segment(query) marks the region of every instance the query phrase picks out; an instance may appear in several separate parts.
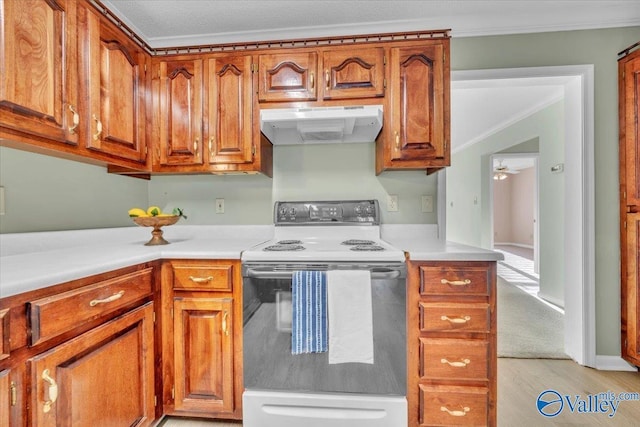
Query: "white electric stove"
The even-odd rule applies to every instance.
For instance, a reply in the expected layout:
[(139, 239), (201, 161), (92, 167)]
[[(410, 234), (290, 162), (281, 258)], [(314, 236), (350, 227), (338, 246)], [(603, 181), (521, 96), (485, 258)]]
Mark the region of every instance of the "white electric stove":
[[(243, 293), (243, 343), (244, 365), (243, 424), (247, 427), (384, 427), (407, 426), (406, 378), (406, 270), (404, 253), (380, 238), (379, 203), (375, 200), (297, 202), (277, 202), (274, 211), (274, 239), (242, 252)], [(354, 300), (340, 300), (348, 306), (371, 298), (372, 321), (373, 363), (330, 363), (326, 353), (292, 354), (292, 276), (299, 271), (365, 270), (369, 272), (371, 295), (351, 294)], [(328, 316), (333, 312), (329, 305)]]

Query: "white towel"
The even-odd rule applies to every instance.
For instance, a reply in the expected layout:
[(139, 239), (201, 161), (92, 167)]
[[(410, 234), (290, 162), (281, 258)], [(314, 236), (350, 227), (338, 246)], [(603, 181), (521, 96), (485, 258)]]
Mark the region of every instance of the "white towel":
[(374, 364), (371, 280), (370, 271), (346, 270), (329, 270), (327, 274), (327, 296), (329, 329), (328, 364), (348, 363), (352, 362)]

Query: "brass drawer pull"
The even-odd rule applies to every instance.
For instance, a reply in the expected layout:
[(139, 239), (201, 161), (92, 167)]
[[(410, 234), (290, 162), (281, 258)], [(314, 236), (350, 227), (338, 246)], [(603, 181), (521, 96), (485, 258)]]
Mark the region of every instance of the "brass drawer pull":
[(223, 316), (222, 323), (222, 329), (225, 336), (228, 336), (229, 334), (227, 319), (228, 317), (228, 313), (229, 312), (225, 311)]
[(109, 297), (102, 299), (95, 299), (91, 301), (90, 300), (89, 306), (93, 307), (97, 305), (111, 302), (115, 301), (119, 299), (124, 295), (125, 292), (126, 291), (122, 290), (117, 293)]
[(11, 380), (10, 387), (10, 406), (16, 406), (17, 402), (17, 387), (15, 382)]
[(446, 359), (447, 358), (442, 358), (441, 361), (442, 364), (447, 364), (453, 367), (457, 368), (461, 368), (465, 367), (471, 363), (470, 359), (462, 359), (461, 361), (455, 362), (451, 362)]
[(312, 71), (310, 74), (310, 85), (311, 89), (314, 89), (315, 85), (315, 81), (314, 74)]
[(330, 75), (329, 70), (325, 70), (325, 77), (326, 85), (326, 89), (330, 89)]
[(58, 387), (56, 381), (48, 374), (50, 373), (49, 369), (45, 369), (42, 374), (42, 378), (45, 382), (49, 384), (48, 392), (49, 400), (44, 402), (43, 411), (44, 413), (48, 413), (52, 408), (53, 405), (56, 401), (58, 397)]
[(470, 407), (463, 407), (462, 410), (451, 410), (444, 406), (441, 406), (440, 410), (443, 412), (446, 412), (453, 416), (459, 417), (466, 416), (466, 414), (470, 411)]
[(470, 279), (450, 281), (446, 279), (441, 279), (441, 284), (448, 284), (454, 286), (466, 286), (472, 283)]
[(454, 324), (464, 324), (470, 321), (471, 320), (471, 316), (455, 317), (451, 317), (451, 318), (445, 315), (441, 316), (441, 321), (447, 321)]
[(199, 277), (189, 276), (189, 279), (195, 283), (207, 283), (213, 280), (213, 276), (203, 277)]
[(70, 134), (75, 134), (80, 121), (80, 117), (78, 113), (75, 109), (70, 103), (68, 107), (71, 112), (73, 115), (73, 126), (69, 127), (68, 130)]
[(101, 121), (97, 118), (95, 114), (93, 115), (93, 119), (96, 123), (96, 132), (97, 133), (93, 134), (93, 140), (97, 141), (99, 139), (103, 129)]

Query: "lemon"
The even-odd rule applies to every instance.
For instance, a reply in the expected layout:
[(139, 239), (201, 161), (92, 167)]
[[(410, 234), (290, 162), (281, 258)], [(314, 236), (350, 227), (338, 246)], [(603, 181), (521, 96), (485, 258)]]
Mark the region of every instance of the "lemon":
[(162, 214), (162, 212), (160, 208), (156, 206), (152, 206), (148, 208), (146, 212), (148, 216), (158, 216), (158, 215)]
[(131, 217), (144, 217), (148, 216), (146, 212), (142, 209), (138, 208), (133, 208), (128, 211), (128, 215)]

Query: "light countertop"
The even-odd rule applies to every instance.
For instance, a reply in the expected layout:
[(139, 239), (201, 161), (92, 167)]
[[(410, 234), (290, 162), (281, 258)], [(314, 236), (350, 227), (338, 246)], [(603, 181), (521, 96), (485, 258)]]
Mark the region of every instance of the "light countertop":
[[(150, 246), (143, 245), (151, 238), (150, 228), (137, 227), (28, 233), (0, 234), (0, 298), (9, 296), (137, 264), (160, 259), (240, 259), (242, 251), (270, 239), (273, 234), (273, 225), (227, 226), (186, 226), (176, 225), (164, 228), (164, 238), (169, 241), (170, 245)], [(436, 237), (437, 231), (434, 226), (414, 225), (390, 225), (382, 227), (382, 237), (392, 245), (408, 253), (411, 260), (472, 261), (494, 261), (502, 259), (502, 254), (492, 251), (440, 240)]]

